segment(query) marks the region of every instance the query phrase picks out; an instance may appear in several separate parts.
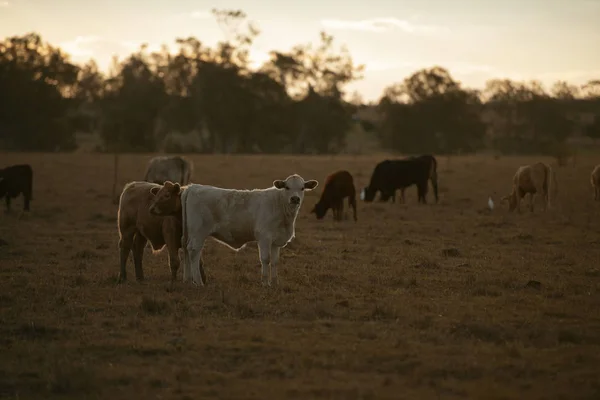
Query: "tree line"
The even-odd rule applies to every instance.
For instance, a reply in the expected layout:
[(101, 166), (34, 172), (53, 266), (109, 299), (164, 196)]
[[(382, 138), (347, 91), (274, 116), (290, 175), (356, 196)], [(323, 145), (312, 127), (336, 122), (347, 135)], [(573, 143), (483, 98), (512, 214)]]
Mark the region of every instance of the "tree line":
[(78, 66), (59, 48), (43, 41), (40, 35), (33, 33), (6, 38), (0, 44), (0, 146), (6, 150), (43, 151), (71, 151), (77, 148), (76, 132), (98, 133), (102, 142), (100, 150), (114, 152), (152, 152), (157, 151), (219, 153), (336, 153), (344, 149), (348, 132), (357, 128), (376, 138), (383, 148), (404, 153), (468, 153), (491, 147), (500, 153), (560, 153), (568, 136), (578, 133), (600, 139), (600, 81), (592, 81), (580, 88), (560, 81), (547, 92), (539, 82), (517, 82), (504, 79), (490, 80), (481, 92), (465, 87), (444, 68), (437, 66), (420, 70), (398, 83), (386, 88), (378, 103), (366, 105), (358, 97), (345, 101), (345, 86), (361, 77), (364, 66), (355, 64), (346, 48), (335, 45), (333, 37), (321, 31), (319, 44), (300, 44), (287, 51), (271, 51), (269, 60), (257, 69), (250, 68), (249, 51), (260, 31), (240, 10), (213, 10), (213, 14), (230, 38), (210, 48), (194, 37), (177, 39), (174, 52), (165, 46), (158, 52), (149, 52), (145, 45), (120, 62), (114, 61), (109, 73), (103, 75), (93, 60)]

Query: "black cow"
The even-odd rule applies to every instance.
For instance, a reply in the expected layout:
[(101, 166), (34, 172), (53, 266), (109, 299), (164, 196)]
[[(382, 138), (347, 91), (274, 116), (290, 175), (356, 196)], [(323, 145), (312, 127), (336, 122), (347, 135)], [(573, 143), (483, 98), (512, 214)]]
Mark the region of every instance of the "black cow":
[(428, 189), (428, 180), (431, 180), (434, 192), (436, 204), (438, 200), (437, 162), (434, 156), (430, 155), (422, 155), (420, 156), (397, 160), (385, 160), (377, 164), (373, 172), (369, 185), (361, 191), (361, 199), (367, 202), (373, 201), (377, 192), (381, 191), (380, 201), (388, 201), (390, 196), (395, 203), (395, 193), (397, 189), (401, 190), (402, 201), (404, 201), (404, 190), (413, 184), (417, 185), (419, 202), (426, 203), (426, 196)]
[(31, 166), (27, 164), (18, 165), (10, 166), (0, 170), (0, 199), (5, 196), (6, 210), (8, 213), (10, 209), (11, 198), (15, 198), (22, 193), (24, 197), (24, 211), (30, 211), (30, 202), (32, 199), (32, 182), (33, 172)]

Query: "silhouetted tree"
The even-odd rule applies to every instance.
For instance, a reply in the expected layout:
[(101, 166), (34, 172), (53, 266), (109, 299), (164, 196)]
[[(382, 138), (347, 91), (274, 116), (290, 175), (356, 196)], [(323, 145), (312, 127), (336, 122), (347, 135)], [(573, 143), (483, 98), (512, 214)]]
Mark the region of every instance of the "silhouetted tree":
[(545, 92), (539, 82), (524, 83), (507, 80), (492, 80), (487, 83), (484, 93), (488, 100), (489, 109), (496, 114), (491, 123), (493, 135), (493, 146), (501, 152), (514, 153), (541, 153), (552, 154), (560, 149), (573, 128), (573, 124), (568, 115), (568, 110), (560, 100), (574, 99), (573, 90), (560, 83), (556, 85), (554, 91), (561, 99), (554, 98)]
[(155, 129), (158, 117), (167, 100), (164, 82), (153, 68), (145, 51), (145, 45), (140, 51), (132, 55), (117, 67), (116, 75), (109, 77), (101, 105), (103, 116), (102, 121), (101, 134), (107, 148), (134, 151), (156, 151)]
[(21, 37), (9, 37), (0, 43), (0, 117), (0, 140), (7, 149), (30, 150), (71, 150), (76, 147), (74, 127), (67, 112), (72, 108), (73, 101), (70, 97), (77, 80), (79, 67), (69, 62), (61, 50), (43, 42), (40, 36), (32, 32)]
[(213, 14), (225, 37), (214, 47), (205, 46), (195, 37), (178, 38), (174, 50), (164, 46), (151, 54), (144, 46), (120, 62), (115, 59), (111, 70), (105, 77), (93, 60), (81, 66), (74, 65), (61, 50), (46, 43), (36, 34), (7, 38), (0, 45), (0, 147), (22, 150), (68, 150), (76, 148), (75, 131), (99, 133), (106, 151), (149, 151), (254, 152), (334, 153), (344, 149), (347, 133), (357, 120), (366, 131), (373, 131), (384, 147), (407, 153), (451, 153), (476, 151), (484, 146), (486, 130), (496, 151), (519, 153), (557, 153), (573, 130), (600, 138), (600, 81), (592, 80), (580, 88), (563, 81), (556, 82), (548, 94), (539, 82), (490, 81), (482, 93), (465, 88), (442, 67), (424, 69), (387, 88), (378, 104), (366, 104), (355, 92), (347, 102), (345, 89), (350, 82), (361, 78), (364, 66), (356, 65), (345, 47), (337, 47), (332, 36), (322, 31), (317, 44), (299, 44), (286, 51), (273, 51), (269, 60), (257, 70), (250, 67), (250, 48), (260, 32), (243, 11), (213, 9)]
[(437, 66), (430, 69), (423, 69), (406, 78), (403, 83), (387, 87), (379, 104), (383, 117), (381, 136), (382, 143), (386, 146), (405, 153), (415, 153), (434, 152), (439, 153), (472, 152), (482, 147), (486, 127), (481, 120), (482, 105), (477, 92), (463, 89), (460, 84), (452, 78), (447, 70)]

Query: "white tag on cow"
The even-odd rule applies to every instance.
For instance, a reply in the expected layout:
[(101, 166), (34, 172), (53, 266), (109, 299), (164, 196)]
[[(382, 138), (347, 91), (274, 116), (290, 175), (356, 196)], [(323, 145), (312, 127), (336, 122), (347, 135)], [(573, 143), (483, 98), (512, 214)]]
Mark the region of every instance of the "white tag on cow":
[(362, 189), (360, 193), (360, 199), (362, 202), (365, 198), (365, 189)]

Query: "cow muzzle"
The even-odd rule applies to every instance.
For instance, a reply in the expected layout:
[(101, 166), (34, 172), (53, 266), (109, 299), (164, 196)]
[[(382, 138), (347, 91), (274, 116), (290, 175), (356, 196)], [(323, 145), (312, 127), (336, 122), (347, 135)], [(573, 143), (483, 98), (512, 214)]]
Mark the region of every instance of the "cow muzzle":
[(297, 205), (301, 204), (300, 203), (300, 197), (296, 196), (292, 196), (290, 199), (290, 204)]

